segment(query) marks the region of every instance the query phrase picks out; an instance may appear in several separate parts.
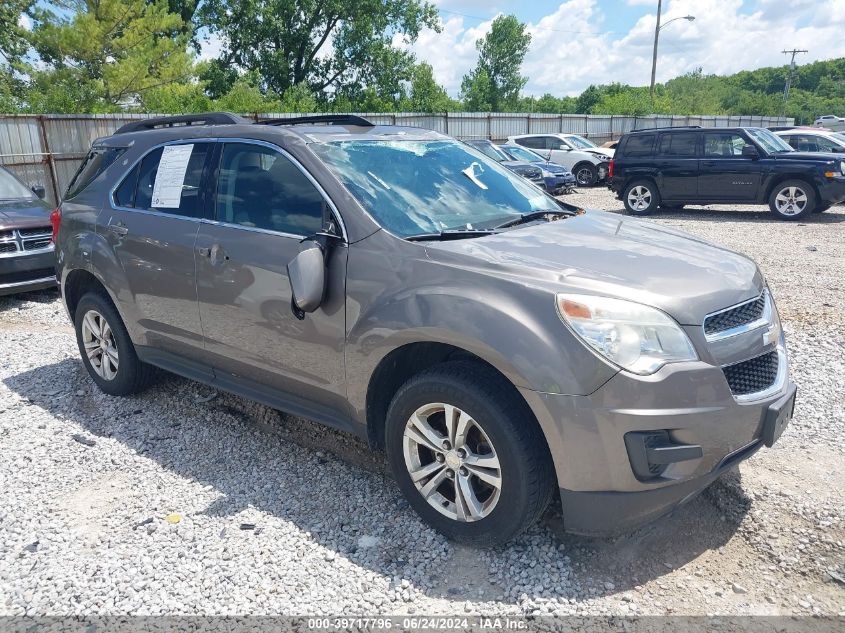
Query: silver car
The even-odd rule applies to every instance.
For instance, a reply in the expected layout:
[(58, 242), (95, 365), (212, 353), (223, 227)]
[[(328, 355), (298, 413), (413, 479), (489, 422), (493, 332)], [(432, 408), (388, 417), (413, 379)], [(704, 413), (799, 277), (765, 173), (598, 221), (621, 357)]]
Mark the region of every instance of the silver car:
[(136, 121), (96, 142), (61, 206), (57, 240), (57, 268), (63, 298), (76, 331), (83, 364), (102, 391), (120, 397), (144, 388), (155, 366), (360, 436), (385, 453), (400, 489), (423, 520), (455, 540), (485, 547), (507, 541), (538, 520), (555, 494), (560, 496), (567, 530), (592, 534), (619, 533), (661, 516), (688, 500), (737, 463), (776, 441), (791, 417), (795, 395), (775, 303), (757, 264), (741, 255), (673, 230), (628, 217), (581, 209), (557, 201), (478, 151), (439, 133), (408, 127), (376, 126), (358, 117), (334, 115), (254, 124), (224, 113)]

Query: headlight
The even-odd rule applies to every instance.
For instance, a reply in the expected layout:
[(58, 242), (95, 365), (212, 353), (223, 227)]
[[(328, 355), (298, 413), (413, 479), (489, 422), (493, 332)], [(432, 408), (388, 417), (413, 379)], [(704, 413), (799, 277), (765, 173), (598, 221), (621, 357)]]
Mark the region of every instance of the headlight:
[(550, 171), (546, 169), (541, 169), (541, 174), (543, 178), (551, 178), (555, 177), (555, 174)]
[(559, 315), (588, 346), (613, 363), (631, 372), (641, 375), (652, 374), (669, 362), (689, 361), (698, 360), (697, 355), (688, 337), (676, 322), (662, 311), (645, 305), (623, 300), (588, 295), (570, 294), (558, 294), (556, 298)]
[(840, 173), (844, 175), (845, 175), (845, 161), (840, 161), (839, 167), (840, 169)]

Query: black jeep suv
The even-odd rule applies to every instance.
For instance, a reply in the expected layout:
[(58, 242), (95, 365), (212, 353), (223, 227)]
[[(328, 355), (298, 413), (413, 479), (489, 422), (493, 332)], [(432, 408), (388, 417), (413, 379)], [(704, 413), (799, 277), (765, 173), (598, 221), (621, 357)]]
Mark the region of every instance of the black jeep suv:
[(794, 220), (813, 212), (820, 212), (845, 199), (845, 161), (836, 154), (796, 152), (782, 139), (765, 129), (752, 127), (704, 129), (696, 127), (636, 130), (622, 137), (611, 164), (609, 186), (624, 203), (628, 213), (645, 216), (659, 208), (679, 208), (687, 204), (769, 204), (772, 213), (781, 219)]

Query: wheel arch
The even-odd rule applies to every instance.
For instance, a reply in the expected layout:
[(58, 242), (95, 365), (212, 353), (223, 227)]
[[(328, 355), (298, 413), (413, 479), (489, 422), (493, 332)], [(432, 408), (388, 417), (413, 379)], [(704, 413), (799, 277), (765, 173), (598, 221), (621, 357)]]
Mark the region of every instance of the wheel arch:
[(799, 180), (806, 183), (813, 191), (817, 203), (821, 202), (820, 192), (816, 183), (805, 174), (800, 174), (792, 173), (790, 174), (778, 174), (773, 176), (766, 188), (762, 200), (763, 204), (768, 204), (770, 197), (777, 186), (789, 180)]

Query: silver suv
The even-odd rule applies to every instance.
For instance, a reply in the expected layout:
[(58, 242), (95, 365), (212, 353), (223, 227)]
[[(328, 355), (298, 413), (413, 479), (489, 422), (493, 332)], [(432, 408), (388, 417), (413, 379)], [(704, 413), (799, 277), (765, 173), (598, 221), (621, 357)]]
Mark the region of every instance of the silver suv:
[(148, 383), (153, 365), (360, 436), (385, 451), (399, 487), (424, 520), (453, 539), (483, 546), (504, 542), (532, 524), (559, 492), (567, 530), (579, 533), (616, 533), (656, 518), (689, 499), (736, 463), (777, 439), (792, 415), (795, 388), (789, 379), (783, 335), (771, 295), (756, 264), (740, 254), (637, 219), (564, 205), (471, 147), (433, 131), (374, 125), (355, 116), (329, 116), (251, 124), (234, 115), (214, 113), (133, 122), (95, 143), (61, 207), (57, 236), (57, 273), (84, 364), (94, 381), (106, 394), (129, 395)]

